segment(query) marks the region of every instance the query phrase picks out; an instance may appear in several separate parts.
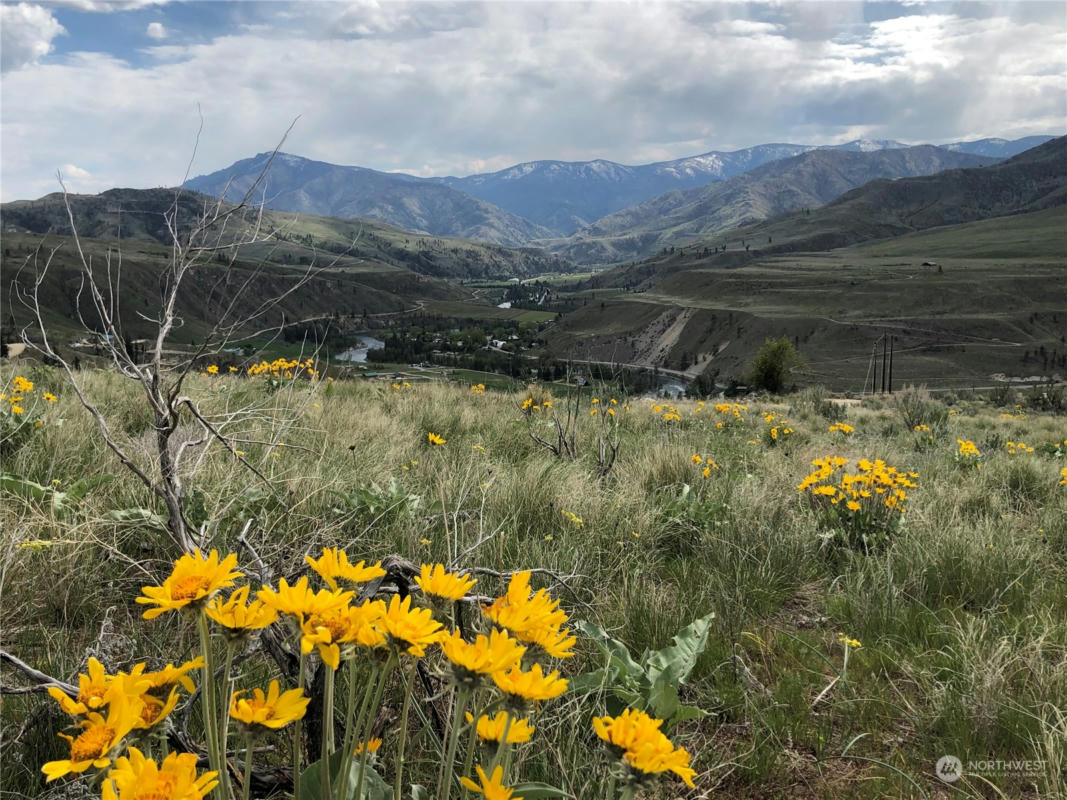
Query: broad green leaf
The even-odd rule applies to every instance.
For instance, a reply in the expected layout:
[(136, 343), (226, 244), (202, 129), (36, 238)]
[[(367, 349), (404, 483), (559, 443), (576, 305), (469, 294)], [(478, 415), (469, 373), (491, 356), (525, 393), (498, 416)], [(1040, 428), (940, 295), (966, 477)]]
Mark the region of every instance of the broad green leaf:
[(674, 636), (672, 645), (649, 654), (646, 660), (648, 676), (653, 685), (662, 682), (677, 685), (683, 683), (690, 673), (706, 647), (709, 632), (714, 612), (696, 620)]
[(10, 473), (0, 473), (0, 488), (24, 498), (43, 502), (51, 491), (51, 488)]
[(411, 800), (430, 800), (430, 794), (428, 789), (420, 784), (412, 784), (411, 789)]
[(708, 716), (709, 712), (695, 706), (679, 705), (677, 710), (669, 722), (669, 727), (679, 723), (694, 719), (700, 719)]
[[(335, 780), (330, 787), (336, 800), (388, 800), (392, 793), (391, 787), (383, 781), (381, 777), (370, 764), (366, 764), (366, 772), (360, 798), (356, 798), (356, 789), (359, 781), (360, 761), (359, 757), (353, 757), (345, 785)], [(322, 796), (322, 759), (307, 767), (300, 777), (301, 797), (318, 798)], [(344, 753), (340, 749), (330, 756), (328, 762), (331, 775), (337, 776), (341, 770)]]
[(611, 690), (614, 686), (614, 682), (617, 675), (617, 670), (610, 668), (602, 668), (589, 672), (580, 674), (570, 679), (568, 686), (568, 696), (576, 696), (593, 693), (602, 690)]
[(644, 668), (634, 660), (626, 645), (609, 634), (601, 627), (585, 620), (580, 620), (576, 625), (581, 633), (592, 640), (611, 660), (613, 665), (622, 673), (621, 677), (625, 678), (629, 677), (636, 678), (644, 673)]

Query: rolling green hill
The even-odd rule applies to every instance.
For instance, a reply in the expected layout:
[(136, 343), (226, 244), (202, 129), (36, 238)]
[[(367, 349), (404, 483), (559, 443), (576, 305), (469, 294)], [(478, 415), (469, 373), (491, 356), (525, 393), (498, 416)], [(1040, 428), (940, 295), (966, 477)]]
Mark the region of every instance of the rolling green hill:
[[(895, 375), (898, 387), (906, 382), (941, 387), (990, 386), (996, 373), (1020, 377), (1067, 375), (1067, 205), (1040, 211), (948, 226), (823, 252), (761, 254), (726, 269), (722, 263), (735, 252), (689, 264), (682, 253), (640, 267), (652, 271), (643, 276), (637, 269), (605, 271), (583, 294), (597, 299), (565, 316), (553, 330), (550, 343), (556, 354), (596, 360), (653, 365), (742, 379), (753, 356), (766, 337), (789, 337), (805, 357), (807, 366), (797, 380), (857, 392), (870, 387), (872, 355), (880, 355), (882, 337), (892, 335), (896, 341)], [(640, 280), (632, 290), (610, 280)], [(939, 266), (922, 266), (933, 259)]]
[[(312, 216), (246, 209), (248, 215), (231, 218), (227, 228), (216, 231), (222, 245), (242, 240), (251, 225), (259, 224), (260, 240), (241, 247), (231, 264), (232, 249), (205, 253), (183, 283), (178, 310), (184, 322), (176, 338), (183, 342), (198, 342), (244, 287), (233, 313), (240, 318), (288, 291), (310, 271), (311, 278), (257, 323), (265, 328), (321, 331), (328, 320), (332, 329), (364, 329), (407, 314), (438, 314), (433, 304), (464, 310), (464, 317), (499, 311), (475, 293), (445, 278), (505, 278), (534, 275), (567, 267), (563, 261), (540, 251), (413, 234), (380, 223)], [(121, 304), (127, 335), (136, 338), (146, 335), (157, 312), (171, 255), (170, 236), (163, 216), (175, 201), (174, 190), (120, 190), (71, 198), (74, 220), (87, 256), (101, 273), (110, 257), (114, 271), (121, 262)], [(36, 201), (8, 203), (0, 207), (4, 237), (2, 269), (4, 288), (0, 317), (7, 329), (30, 323), (30, 312), (20, 300), (32, 287), (35, 269), (51, 263), (40, 289), (41, 306), (49, 329), (77, 335), (79, 304), (91, 328), (95, 325), (86, 296), (79, 299), (80, 265), (62, 197), (51, 195)], [(183, 228), (215, 200), (185, 191), (178, 196), (179, 218)]]
[[(349, 220), (276, 211), (263, 211), (261, 228), (270, 240), (257, 251), (270, 252), (273, 262), (288, 264), (309, 263), (313, 258), (321, 262), (327, 254), (339, 254), (442, 278), (508, 278), (562, 271), (571, 267), (564, 259), (533, 248), (512, 248), (488, 243), (411, 233), (377, 221), (358, 219)], [(165, 189), (143, 190), (115, 189), (96, 195), (70, 196), (78, 233), (92, 238), (149, 240), (168, 245), (171, 239), (163, 217), (175, 201), (175, 190)], [(0, 205), (0, 216), (4, 231), (70, 235), (70, 225), (61, 194), (55, 193), (34, 201), (18, 201)], [(200, 193), (184, 191), (177, 195), (180, 210), (179, 219), (187, 223), (217, 201)], [(237, 235), (238, 231), (229, 231), (227, 237)]]

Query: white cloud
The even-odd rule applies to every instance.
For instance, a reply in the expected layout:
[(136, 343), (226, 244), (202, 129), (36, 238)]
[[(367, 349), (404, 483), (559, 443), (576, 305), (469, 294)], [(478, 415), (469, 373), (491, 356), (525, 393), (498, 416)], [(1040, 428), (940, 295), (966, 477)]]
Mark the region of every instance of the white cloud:
[(163, 24), (159, 22), (152, 22), (147, 25), (146, 34), (151, 39), (161, 40), (167, 37), (168, 33)]
[(320, 160), (423, 174), (467, 174), (539, 158), (576, 160), (599, 157), (635, 164), (772, 141), (823, 143), (854, 135), (916, 142), (1064, 131), (1065, 23), (1052, 4), (1038, 4), (1013, 17), (1015, 6), (981, 6), (983, 17), (970, 19), (936, 5), (927, 17), (914, 7), (896, 19), (868, 23), (848, 6), (824, 15), (820, 4), (802, 3), (781, 14), (766, 6), (750, 21), (745, 8), (713, 4), (531, 4), (391, 4), (340, 7), (332, 3), (268, 7), (271, 21), (283, 13), (290, 18), (268, 29), (258, 16), (242, 20), (252, 25), (198, 44), (153, 46), (148, 65), (137, 67), (101, 52), (82, 52), (8, 74), (3, 81), (3, 199), (33, 196), (54, 188), (55, 165), (73, 162), (128, 186), (172, 185), (181, 179), (203, 108), (205, 128), (193, 174), (208, 172), (272, 147), (294, 116), (302, 115), (285, 150)]
[(50, 5), (85, 12), (110, 13), (137, 9), (150, 6), (163, 5), (171, 0), (48, 0)]
[(48, 10), (43, 7), (26, 3), (12, 4), (0, 4), (0, 69), (6, 71), (20, 68), (34, 63), (53, 50), (52, 40), (57, 36), (66, 33), (63, 27)]

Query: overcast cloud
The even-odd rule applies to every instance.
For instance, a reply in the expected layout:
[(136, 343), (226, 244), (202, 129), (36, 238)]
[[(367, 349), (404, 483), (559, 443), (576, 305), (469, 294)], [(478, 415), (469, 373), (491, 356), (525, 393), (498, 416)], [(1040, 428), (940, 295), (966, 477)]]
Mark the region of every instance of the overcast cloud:
[[(94, 192), (116, 185), (141, 187), (176, 184), (183, 175), (203, 110), (204, 128), (193, 174), (210, 172), (272, 147), (295, 117), (300, 117), (284, 150), (316, 159), (424, 175), (464, 174), (494, 170), (525, 160), (603, 158), (634, 164), (768, 142), (835, 143), (860, 137), (922, 142), (1066, 132), (1067, 121), (1067, 25), (1062, 3), (902, 4), (822, 3), (741, 4), (623, 3), (351, 3), (109, 4), (89, 2), (3, 4), (2, 159), (2, 199), (33, 198), (56, 189), (55, 172), (61, 168), (75, 191)], [(88, 25), (103, 14), (114, 24)]]

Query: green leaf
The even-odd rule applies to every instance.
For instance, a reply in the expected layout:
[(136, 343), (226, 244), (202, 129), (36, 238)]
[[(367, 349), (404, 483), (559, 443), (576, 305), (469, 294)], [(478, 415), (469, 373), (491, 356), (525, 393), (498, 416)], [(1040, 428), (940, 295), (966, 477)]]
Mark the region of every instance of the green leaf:
[(111, 475), (98, 475), (90, 478), (84, 478), (79, 480), (70, 486), (66, 491), (74, 501), (79, 501), (83, 499), (87, 493), (98, 486), (112, 481), (116, 478)]
[[(392, 793), (391, 788), (368, 762), (360, 799), (356, 797), (356, 789), (359, 781), (360, 759), (356, 756), (352, 761), (345, 786), (335, 780), (331, 786), (335, 800), (388, 800)], [(318, 798), (322, 796), (322, 759), (307, 767), (300, 777), (301, 797)], [(329, 756), (328, 762), (331, 775), (337, 776), (341, 769), (344, 753), (341, 749)]]
[(678, 685), (685, 681), (706, 647), (709, 632), (714, 612), (695, 621), (675, 635), (672, 645), (649, 654), (646, 660), (648, 676), (653, 685), (662, 682)]
[(129, 524), (139, 524), (165, 531), (167, 527), (166, 521), (160, 516), (144, 508), (129, 508), (109, 511), (102, 516), (105, 520)]
[(643, 667), (634, 660), (626, 645), (606, 632), (602, 627), (582, 619), (576, 626), (583, 635), (591, 639), (610, 659), (610, 665), (614, 667), (620, 672), (623, 679), (629, 678), (633, 679), (643, 675), (645, 671)]
[(700, 719), (708, 716), (709, 712), (695, 706), (679, 705), (678, 709), (669, 721), (669, 727), (679, 723), (694, 719)]
[(515, 796), (521, 797), (525, 800), (537, 800), (541, 798), (564, 797), (573, 797), (566, 791), (541, 782), (527, 782), (514, 785), (513, 788)]
[(578, 696), (592, 693), (602, 690), (609, 690), (613, 688), (615, 679), (617, 675), (617, 670), (610, 668), (602, 668), (589, 672), (580, 674), (570, 679), (568, 685), (568, 696)]
[(419, 784), (412, 784), (411, 789), (411, 800), (430, 800), (430, 794), (427, 788)]
[(26, 499), (35, 500), (42, 503), (51, 491), (50, 488), (10, 473), (0, 473), (0, 489), (10, 492)]

